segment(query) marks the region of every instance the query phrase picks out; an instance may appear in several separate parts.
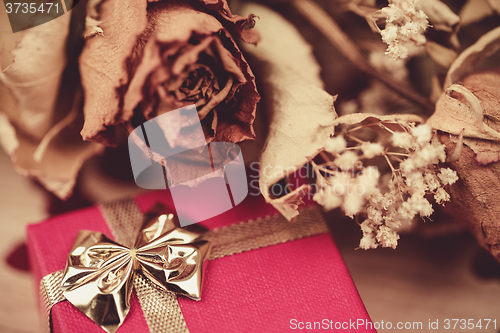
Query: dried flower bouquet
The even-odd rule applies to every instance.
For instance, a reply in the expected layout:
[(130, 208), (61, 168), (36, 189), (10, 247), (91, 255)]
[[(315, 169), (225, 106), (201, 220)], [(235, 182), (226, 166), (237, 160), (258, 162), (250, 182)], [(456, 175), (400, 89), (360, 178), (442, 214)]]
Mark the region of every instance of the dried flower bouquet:
[[(246, 1), (233, 1), (230, 8), (226, 0), (160, 1), (89, 0), (71, 13), (22, 34), (9, 56), (15, 60), (0, 72), (0, 140), (19, 172), (36, 179), (62, 199), (71, 195), (79, 169), (88, 157), (103, 152), (103, 145), (123, 145), (128, 134), (142, 122), (181, 107), (195, 103), (207, 141), (240, 142), (256, 139), (257, 144), (244, 151), (259, 156), (261, 174), (259, 186), (263, 197), (291, 221), (296, 215), (304, 196), (310, 196), (327, 210), (339, 208), (360, 225), (362, 236), (359, 247), (365, 249), (384, 247), (396, 248), (401, 228), (422, 219), (428, 219), (439, 204), (451, 209), (493, 256), (500, 261), (500, 206), (497, 202), (500, 191), (500, 56), (500, 0), (441, 1), (437, 0), (392, 0), (382, 3), (372, 0), (318, 1), (309, 0), (269, 1), (265, 6)], [(306, 164), (314, 168), (314, 179), (293, 189), (286, 181), (290, 175)], [(285, 181), (285, 195), (273, 195), (272, 187)], [(191, 124), (179, 120), (172, 130), (177, 134)], [(336, 50), (335, 58), (320, 50)], [(42, 34), (49, 28), (61, 33)], [(264, 98), (255, 112), (260, 98), (257, 87)]]

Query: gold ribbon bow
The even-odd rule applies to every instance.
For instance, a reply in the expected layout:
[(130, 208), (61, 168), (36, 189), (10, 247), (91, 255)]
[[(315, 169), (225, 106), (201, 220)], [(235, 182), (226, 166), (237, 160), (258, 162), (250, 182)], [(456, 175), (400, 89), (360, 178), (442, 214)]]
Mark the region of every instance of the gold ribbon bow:
[(175, 214), (160, 214), (157, 209), (153, 214), (148, 214), (136, 240), (135, 246), (130, 249), (113, 241), (100, 232), (80, 231), (70, 252), (61, 285), (64, 297), (86, 315), (108, 332), (114, 333), (122, 323), (129, 311), (134, 278), (135, 274), (141, 274), (161, 289), (183, 295), (195, 300), (200, 300), (204, 262), (209, 257), (211, 243), (203, 238), (203, 233), (196, 231), (201, 227), (181, 228)]

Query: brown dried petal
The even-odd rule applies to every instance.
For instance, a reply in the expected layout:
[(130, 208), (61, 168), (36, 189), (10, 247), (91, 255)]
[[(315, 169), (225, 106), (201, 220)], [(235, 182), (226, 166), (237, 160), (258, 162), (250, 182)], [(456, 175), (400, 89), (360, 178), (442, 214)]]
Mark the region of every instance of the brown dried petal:
[(246, 18), (241, 16), (232, 14), (226, 0), (197, 0), (204, 4), (213, 14), (218, 16), (223, 24), (230, 33), (240, 37), (244, 41), (247, 43), (256, 45), (260, 39), (260, 34), (256, 29), (252, 29), (255, 25), (254, 19), (256, 16), (250, 13)]
[(438, 0), (423, 0), (419, 1), (417, 7), (425, 12), (428, 17), (430, 23), (434, 29), (444, 31), (451, 33), (455, 31), (460, 22), (460, 17), (453, 12), (446, 4)]
[[(114, 144), (113, 134), (111, 130), (107, 131), (107, 127), (114, 125), (131, 118), (132, 114), (120, 111), (120, 107), (123, 97), (121, 91), (122, 85), (126, 85), (129, 79), (125, 61), (130, 55), (138, 37), (143, 31), (147, 24), (146, 14), (147, 1), (123, 0), (103, 0), (105, 1), (89, 3), (87, 12), (93, 19), (102, 22), (100, 26), (104, 36), (96, 35), (87, 38), (84, 49), (80, 57), (80, 69), (85, 95), (85, 103), (84, 107), (85, 123), (81, 133), (84, 140), (91, 140), (108, 144)], [(92, 17), (96, 13), (99, 17)]]

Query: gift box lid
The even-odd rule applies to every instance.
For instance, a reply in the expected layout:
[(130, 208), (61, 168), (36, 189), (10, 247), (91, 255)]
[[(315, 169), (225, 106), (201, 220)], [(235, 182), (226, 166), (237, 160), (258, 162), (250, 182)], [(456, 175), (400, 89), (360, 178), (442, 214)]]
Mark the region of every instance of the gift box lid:
[[(197, 302), (184, 297), (178, 297), (178, 302), (190, 332), (279, 332), (296, 329), (334, 329), (346, 332), (373, 331), (370, 319), (338, 250), (329, 234), (322, 234), (212, 260), (209, 262), (205, 275), (201, 301)], [(29, 257), (37, 290), (42, 277), (65, 268), (67, 257), (79, 230), (92, 230), (101, 232), (113, 238), (98, 205), (49, 218), (41, 223), (30, 225), (27, 231)], [(238, 206), (220, 215), (199, 223), (210, 229), (217, 228), (278, 213), (259, 196), (249, 196)], [(64, 301), (55, 305), (52, 310), (53, 332), (105, 332), (68, 302)], [(147, 325), (135, 293), (131, 300), (131, 309), (124, 323), (117, 331), (121, 333), (145, 331)], [(135, 203), (144, 214), (158, 202), (172, 208), (172, 199), (168, 191), (155, 191), (134, 197)]]

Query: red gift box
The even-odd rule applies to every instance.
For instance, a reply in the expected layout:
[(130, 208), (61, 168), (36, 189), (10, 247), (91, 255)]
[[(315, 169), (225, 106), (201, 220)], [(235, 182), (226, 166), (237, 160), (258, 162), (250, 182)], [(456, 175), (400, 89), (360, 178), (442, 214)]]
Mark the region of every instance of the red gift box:
[[(322, 234), (212, 260), (208, 264), (205, 275), (201, 301), (194, 301), (184, 297), (177, 298), (188, 328), (192, 332), (280, 332), (304, 328), (331, 329), (346, 332), (368, 332), (373, 331), (369, 317), (338, 250), (329, 234)], [(99, 207), (95, 206), (50, 218), (44, 222), (28, 226), (28, 252), (37, 290), (42, 277), (65, 268), (67, 257), (79, 230), (92, 230), (101, 232), (113, 238)], [(271, 206), (265, 203), (261, 197), (249, 196), (239, 205), (225, 213), (200, 223), (208, 229), (212, 229), (278, 213)], [(66, 300), (55, 305), (52, 309), (52, 321), (53, 333), (70, 332), (103, 333), (102, 329)], [(147, 332), (148, 327), (135, 292), (131, 300), (131, 309), (118, 333)], [(172, 199), (168, 191), (155, 191), (134, 198), (142, 213), (146, 212), (159, 202), (172, 209)]]

